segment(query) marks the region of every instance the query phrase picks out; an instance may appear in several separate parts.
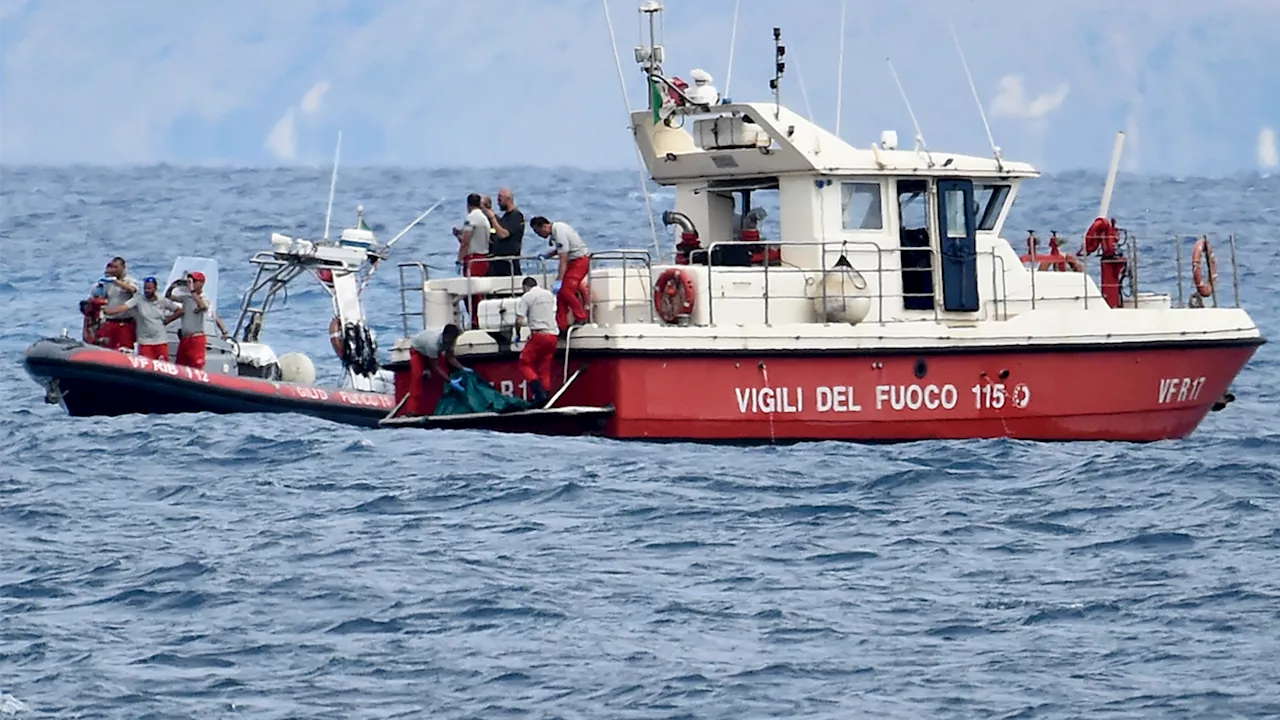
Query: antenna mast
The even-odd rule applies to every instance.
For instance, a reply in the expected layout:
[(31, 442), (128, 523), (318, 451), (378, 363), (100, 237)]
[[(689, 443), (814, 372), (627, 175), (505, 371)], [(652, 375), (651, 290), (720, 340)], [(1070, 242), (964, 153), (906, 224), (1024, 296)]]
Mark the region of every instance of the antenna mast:
[(783, 59), (786, 50), (785, 46), (781, 44), (781, 32), (779, 27), (773, 27), (773, 37), (775, 44), (775, 74), (774, 78), (770, 80), (770, 87), (773, 93), (775, 100), (775, 120), (780, 118), (780, 81), (785, 69), (785, 63)]
[(928, 167), (933, 168), (935, 164), (928, 150), (921, 130), (906, 94), (892, 63), (890, 59), (886, 58), (888, 66), (903, 99), (916, 132), (916, 136), (917, 152), (924, 150), (928, 163)]
[(958, 40), (953, 24), (949, 23), (951, 33), (962, 63), (963, 68), (969, 83), (985, 129), (994, 158), (1000, 171), (1004, 171), (1000, 149), (995, 143), (984, 109), (980, 100), (963, 51)]
[(336, 188), (336, 182), (340, 152), (342, 135), (342, 131), (339, 131), (331, 180), (331, 184), (325, 222), (324, 241), (328, 242), (334, 196)]
[[(655, 33), (654, 14), (661, 11), (661, 3), (651, 0), (641, 8), (641, 12), (648, 12), (650, 16), (650, 48), (635, 47), (635, 61), (644, 63), (647, 73), (656, 69), (659, 73), (662, 57), (661, 46), (653, 46), (653, 37)], [(661, 249), (658, 239), (651, 198), (646, 182), (643, 160), (638, 146), (635, 146), (641, 191), (645, 201), (656, 257), (661, 258)], [(626, 86), (608, 6), (608, 0), (601, 0), (608, 29), (623, 98), (629, 122), (629, 129), (635, 129), (631, 121), (631, 110), (626, 91)], [(658, 111), (655, 107), (655, 89), (651, 75), (646, 74), (647, 102), (656, 119)]]
[[(637, 46), (635, 50), (636, 60), (645, 72), (648, 90), (647, 97), (649, 110), (655, 113), (659, 111), (661, 100), (660, 92), (655, 92), (654, 76), (661, 77), (662, 67), (664, 60), (664, 47), (657, 42), (657, 14), (663, 11), (661, 3), (656, 0), (649, 0), (640, 6), (639, 12), (648, 16), (648, 46)], [(603, 0), (605, 4), (607, 17), (607, 0)]]
[(840, 135), (842, 100), (844, 58), (845, 32), (846, 0), (842, 0), (841, 6), (840, 25), (840, 35), (838, 61), (836, 111), (835, 134), (838, 138)]
[(736, 45), (736, 37), (738, 22), (740, 0), (735, 0), (733, 20), (730, 43), (729, 55), (724, 92), (722, 97), (729, 98), (729, 91), (732, 77), (733, 63)]

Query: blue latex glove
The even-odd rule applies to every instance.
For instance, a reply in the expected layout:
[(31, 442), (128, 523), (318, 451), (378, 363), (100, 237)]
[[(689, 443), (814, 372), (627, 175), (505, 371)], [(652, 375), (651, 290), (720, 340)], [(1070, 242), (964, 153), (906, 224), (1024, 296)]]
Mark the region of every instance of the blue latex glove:
[(459, 393), (465, 392), (461, 383), (460, 379), (454, 379), (449, 382), (450, 386)]
[(455, 262), (455, 267), (456, 271), (459, 275), (463, 275), (463, 264), (460, 262)]
[(562, 286), (562, 281), (557, 280), (552, 286), (552, 290), (553, 294), (558, 294)]

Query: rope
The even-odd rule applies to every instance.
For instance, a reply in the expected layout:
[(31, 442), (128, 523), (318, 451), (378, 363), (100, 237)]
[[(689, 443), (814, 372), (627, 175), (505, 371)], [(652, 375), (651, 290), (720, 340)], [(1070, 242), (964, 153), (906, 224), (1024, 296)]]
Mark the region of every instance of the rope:
[[(770, 438), (771, 444), (776, 444), (776, 438), (774, 420), (774, 413), (771, 409), (769, 413), (769, 418)], [(759, 366), (763, 376), (764, 384), (766, 389), (771, 389), (768, 378), (767, 367), (763, 361), (760, 361)]]

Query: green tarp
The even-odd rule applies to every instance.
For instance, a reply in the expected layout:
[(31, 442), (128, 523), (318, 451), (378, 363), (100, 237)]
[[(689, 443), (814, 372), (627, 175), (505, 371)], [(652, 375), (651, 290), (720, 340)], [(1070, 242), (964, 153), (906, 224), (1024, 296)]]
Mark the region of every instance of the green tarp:
[(531, 404), (519, 398), (503, 394), (480, 376), (472, 372), (455, 371), (451, 376), (451, 380), (459, 379), (464, 391), (460, 393), (450, 384), (445, 385), (444, 392), (433, 413), (434, 416), (466, 414), (473, 413), (503, 413), (524, 410), (532, 408)]

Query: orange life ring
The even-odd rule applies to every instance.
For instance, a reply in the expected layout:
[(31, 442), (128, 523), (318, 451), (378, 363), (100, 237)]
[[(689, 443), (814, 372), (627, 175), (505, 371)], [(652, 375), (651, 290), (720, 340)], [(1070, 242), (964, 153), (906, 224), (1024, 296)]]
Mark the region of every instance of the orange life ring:
[[(1199, 294), (1203, 297), (1208, 297), (1212, 295), (1218, 281), (1218, 272), (1216, 258), (1206, 236), (1202, 236), (1196, 242), (1193, 248), (1192, 263), (1193, 281)], [(1204, 277), (1203, 264), (1207, 257), (1209, 278), (1206, 284)]]
[(669, 268), (659, 275), (654, 288), (654, 300), (655, 308), (661, 318), (668, 323), (675, 323), (679, 316), (691, 314), (695, 299), (695, 290), (691, 275), (676, 268)]
[(332, 348), (338, 357), (342, 358), (344, 354), (344, 342), (340, 317), (334, 316), (329, 325), (329, 334)]

